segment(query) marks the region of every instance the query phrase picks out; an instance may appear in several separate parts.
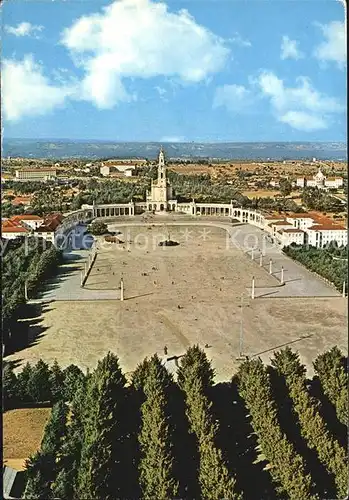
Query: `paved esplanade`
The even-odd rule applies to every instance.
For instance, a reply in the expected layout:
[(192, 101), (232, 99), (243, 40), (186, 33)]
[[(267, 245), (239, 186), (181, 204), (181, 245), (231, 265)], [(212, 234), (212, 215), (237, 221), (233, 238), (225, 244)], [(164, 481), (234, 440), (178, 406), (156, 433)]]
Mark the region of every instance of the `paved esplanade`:
[[(263, 253), (263, 267), (266, 273), (269, 273), (269, 262), (272, 258), (272, 274), (275, 278), (275, 287), (259, 288), (257, 281), (255, 285), (255, 298), (262, 297), (320, 297), (341, 296), (338, 292), (318, 277), (298, 264), (282, 253), (281, 249), (267, 239), (267, 234), (258, 228), (247, 224), (234, 224), (216, 221), (180, 220), (171, 220), (164, 218), (160, 221), (155, 221), (156, 217), (151, 220), (151, 224), (155, 226), (212, 226), (221, 228), (227, 231), (226, 248), (239, 249), (246, 254), (246, 259), (251, 260), (251, 266), (260, 266), (260, 254)], [(113, 300), (121, 298), (119, 289), (101, 290), (92, 290), (85, 288), (81, 288), (81, 274), (88, 259), (89, 249), (65, 250), (64, 255), (65, 262), (61, 267), (59, 276), (47, 285), (47, 289), (36, 299), (40, 300)], [(145, 226), (150, 223), (138, 222), (130, 221), (118, 222), (108, 225), (113, 228), (124, 228), (132, 226)], [(82, 247), (83, 242), (84, 226), (77, 226), (74, 232), (75, 248)], [(284, 270), (284, 286), (279, 286), (282, 266)], [(253, 248), (254, 260), (252, 263), (251, 254)]]
[[(149, 222), (151, 225), (160, 226), (212, 226), (221, 228), (227, 230), (227, 242), (228, 248), (239, 249), (246, 254), (246, 258), (251, 260), (251, 253), (253, 248), (254, 260), (251, 265), (259, 266), (260, 262), (260, 254), (263, 253), (263, 266), (266, 272), (269, 273), (269, 262), (272, 258), (272, 273), (275, 278), (275, 288), (258, 288), (258, 282), (256, 282), (255, 298), (262, 297), (321, 297), (340, 296), (340, 293), (321, 279), (285, 255), (278, 246), (272, 243), (267, 238), (267, 233), (252, 225), (239, 223), (235, 224), (215, 221), (172, 221), (164, 219), (161, 223), (153, 219)], [(146, 224), (139, 222), (116, 222), (108, 225), (114, 229), (132, 226), (143, 226)], [(281, 270), (282, 266), (284, 270), (284, 286), (278, 286), (281, 276)]]

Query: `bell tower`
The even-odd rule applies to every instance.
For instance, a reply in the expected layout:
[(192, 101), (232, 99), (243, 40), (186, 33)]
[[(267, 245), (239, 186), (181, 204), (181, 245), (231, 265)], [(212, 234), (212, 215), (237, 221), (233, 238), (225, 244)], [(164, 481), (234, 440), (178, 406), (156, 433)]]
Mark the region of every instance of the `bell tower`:
[(161, 187), (166, 187), (167, 185), (166, 172), (165, 159), (164, 152), (162, 147), (162, 145), (159, 153), (158, 164), (158, 186)]

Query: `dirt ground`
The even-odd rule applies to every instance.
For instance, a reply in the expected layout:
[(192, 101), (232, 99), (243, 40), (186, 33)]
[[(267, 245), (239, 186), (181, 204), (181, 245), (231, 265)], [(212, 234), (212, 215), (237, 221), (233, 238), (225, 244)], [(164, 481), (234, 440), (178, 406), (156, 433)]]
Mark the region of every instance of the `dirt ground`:
[[(240, 251), (225, 247), (225, 230), (216, 227), (208, 228), (188, 226), (150, 226), (121, 228), (124, 245), (111, 244), (100, 246), (98, 257), (86, 284), (87, 289), (98, 290), (118, 289), (121, 275), (125, 285), (125, 298), (123, 302), (114, 300), (50, 302), (39, 320), (43, 334), (34, 345), (8, 357), (26, 362), (35, 362), (41, 357), (50, 364), (56, 358), (63, 368), (73, 362), (85, 370), (96, 366), (98, 360), (110, 350), (118, 355), (124, 372), (130, 374), (144, 357), (157, 353), (164, 358), (164, 346), (168, 347), (168, 357), (182, 355), (189, 346), (197, 343), (204, 348), (215, 369), (217, 382), (229, 379), (238, 367), (237, 357), (241, 351), (250, 356), (260, 356), (267, 363), (274, 349), (287, 345), (297, 349), (312, 376), (312, 362), (318, 354), (336, 344), (347, 353), (347, 301), (340, 297), (328, 298), (259, 298), (252, 301), (246, 292), (254, 275), (260, 287), (276, 287), (276, 280)], [(174, 247), (159, 247), (158, 242), (169, 235), (181, 245)], [(167, 362), (169, 369), (173, 372), (174, 362)], [(241, 296), (244, 292), (243, 311), (241, 315)], [(239, 344), (242, 323), (243, 345)]]
[(49, 418), (51, 412), (51, 408), (22, 408), (6, 411), (3, 415), (3, 455), (4, 465), (8, 465), (18, 470), (24, 469), (25, 460), (39, 448), (41, 443), (45, 426)]

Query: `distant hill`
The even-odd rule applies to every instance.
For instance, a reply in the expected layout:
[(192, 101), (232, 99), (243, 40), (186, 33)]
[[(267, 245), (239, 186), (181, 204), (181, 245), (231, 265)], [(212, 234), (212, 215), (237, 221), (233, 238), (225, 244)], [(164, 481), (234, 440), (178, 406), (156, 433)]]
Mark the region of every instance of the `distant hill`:
[[(192, 143), (163, 143), (164, 148), (169, 158), (201, 158), (234, 160), (266, 160), (311, 159), (315, 157), (321, 160), (330, 160), (345, 161), (347, 157), (346, 147), (345, 143), (278, 143), (274, 142), (264, 143)], [(161, 144), (157, 142), (123, 142), (101, 141), (74, 141), (68, 140), (3, 139), (2, 157), (10, 157), (59, 159), (71, 158), (102, 159), (102, 158), (139, 157), (150, 159), (156, 159)]]

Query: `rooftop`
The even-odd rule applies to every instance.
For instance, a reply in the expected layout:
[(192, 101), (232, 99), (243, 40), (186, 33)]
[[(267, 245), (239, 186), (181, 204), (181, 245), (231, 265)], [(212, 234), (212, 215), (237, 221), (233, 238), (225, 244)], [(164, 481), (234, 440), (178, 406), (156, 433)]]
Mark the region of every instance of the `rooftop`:
[(287, 229), (283, 229), (280, 231), (287, 233), (304, 233), (304, 231), (299, 229), (293, 228), (285, 228)]

